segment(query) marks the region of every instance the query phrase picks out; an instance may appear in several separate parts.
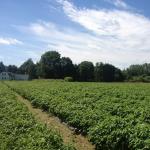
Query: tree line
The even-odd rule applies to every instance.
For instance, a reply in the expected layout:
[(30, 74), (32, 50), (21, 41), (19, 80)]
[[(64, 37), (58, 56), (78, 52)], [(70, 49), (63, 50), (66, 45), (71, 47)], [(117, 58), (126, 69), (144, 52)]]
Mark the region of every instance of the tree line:
[(111, 64), (99, 62), (94, 65), (92, 62), (88, 61), (84, 61), (79, 64), (73, 64), (72, 60), (68, 57), (61, 57), (61, 55), (56, 51), (48, 51), (41, 56), (40, 61), (35, 64), (32, 60), (33, 59), (29, 59), (23, 63), (20, 67), (18, 67), (14, 65), (5, 66), (2, 61), (1, 63), (0, 61), (0, 72), (6, 71), (9, 72), (23, 74), (29, 74), (30, 79), (40, 79), (38, 78), (47, 79), (63, 79), (69, 76), (72, 80), (77, 81), (86, 81), (107, 82), (111, 82), (132, 81), (150, 81), (150, 64), (136, 65), (132, 65), (128, 68), (124, 70), (121, 70)]

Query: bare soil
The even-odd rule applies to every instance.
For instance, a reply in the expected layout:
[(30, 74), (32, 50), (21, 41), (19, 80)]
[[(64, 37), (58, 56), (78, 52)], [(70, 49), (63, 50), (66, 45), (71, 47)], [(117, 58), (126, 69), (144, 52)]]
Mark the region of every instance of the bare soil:
[(41, 109), (35, 108), (34, 108), (28, 100), (20, 96), (21, 95), (16, 94), (17, 97), (19, 101), (20, 101), (27, 106), (28, 110), (34, 115), (35, 119), (44, 124), (46, 124), (48, 128), (53, 129), (54, 129), (59, 132), (63, 139), (65, 144), (72, 143), (77, 150), (94, 150), (95, 148), (88, 140), (88, 138), (79, 134), (80, 135), (75, 134), (75, 132), (65, 124), (60, 121), (59, 118), (47, 113), (42, 111)]

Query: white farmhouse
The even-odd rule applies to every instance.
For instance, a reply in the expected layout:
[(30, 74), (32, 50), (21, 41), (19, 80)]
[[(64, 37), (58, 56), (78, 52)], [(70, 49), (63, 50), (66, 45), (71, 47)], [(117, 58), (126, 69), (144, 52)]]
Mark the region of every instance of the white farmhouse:
[(24, 74), (26, 75), (21, 74), (17, 74), (9, 72), (1, 72), (0, 75), (0, 80), (29, 80), (29, 75), (28, 75)]

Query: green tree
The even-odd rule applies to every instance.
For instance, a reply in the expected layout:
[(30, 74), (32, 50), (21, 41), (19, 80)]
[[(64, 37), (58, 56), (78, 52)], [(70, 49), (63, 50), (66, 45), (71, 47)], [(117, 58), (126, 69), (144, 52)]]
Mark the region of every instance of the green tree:
[(115, 69), (115, 67), (109, 64), (104, 64), (103, 69), (103, 81), (106, 82), (110, 82), (114, 81)]
[(96, 63), (95, 70), (95, 74), (94, 72), (95, 76), (95, 81), (109, 82), (118, 81), (123, 81), (124, 77), (123, 79), (123, 75), (121, 71), (121, 70), (110, 64)]
[(150, 71), (150, 64), (146, 63), (144, 64), (140, 64), (142, 65), (138, 64), (129, 66), (127, 69), (123, 70), (124, 75), (125, 73), (126, 80), (130, 81), (141, 82), (146, 82), (148, 81), (149, 83)]
[(40, 66), (39, 70), (41, 74), (41, 77), (46, 78), (60, 78), (61, 76), (61, 69), (60, 54), (58, 52), (54, 51), (49, 51), (47, 52), (41, 56), (41, 58), (39, 64), (39, 68)]
[(39, 62), (37, 62), (36, 65), (36, 74), (37, 78), (41, 78), (42, 77), (42, 73), (41, 66)]
[(33, 61), (31, 60), (33, 59), (29, 59), (23, 63), (20, 67), (19, 69), (21, 74), (22, 73), (28, 74), (30, 79), (32, 79), (36, 78), (36, 67)]
[(80, 63), (79, 66), (79, 70), (80, 80), (83, 81), (93, 81), (94, 77), (94, 66), (92, 62), (86, 61), (84, 61)]
[(66, 77), (70, 77), (68, 76), (73, 77), (74, 71), (74, 66), (71, 59), (67, 57), (62, 57), (61, 60), (61, 70), (62, 76), (63, 78)]
[(79, 65), (75, 64), (74, 65), (74, 69), (73, 78), (75, 81), (79, 81), (80, 79), (79, 69)]
[(116, 68), (115, 69), (114, 81), (119, 82), (124, 81), (125, 77), (123, 73), (120, 69)]
[(2, 63), (4, 62), (0, 62), (0, 73), (7, 70), (6, 69), (6, 68), (4, 64)]
[(10, 65), (7, 67), (7, 71), (13, 73), (17, 73), (18, 71), (18, 67), (14, 65)]
[(104, 65), (101, 61), (100, 63), (96, 63), (96, 65), (94, 71), (95, 81), (99, 81), (97, 82), (103, 81), (103, 67)]

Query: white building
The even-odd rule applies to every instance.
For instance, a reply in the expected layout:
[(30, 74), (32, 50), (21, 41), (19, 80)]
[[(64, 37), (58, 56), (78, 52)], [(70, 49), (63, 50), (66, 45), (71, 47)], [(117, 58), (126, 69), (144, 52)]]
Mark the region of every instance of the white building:
[(17, 74), (9, 72), (3, 72), (1, 73), (0, 74), (0, 80), (29, 80), (29, 75)]

